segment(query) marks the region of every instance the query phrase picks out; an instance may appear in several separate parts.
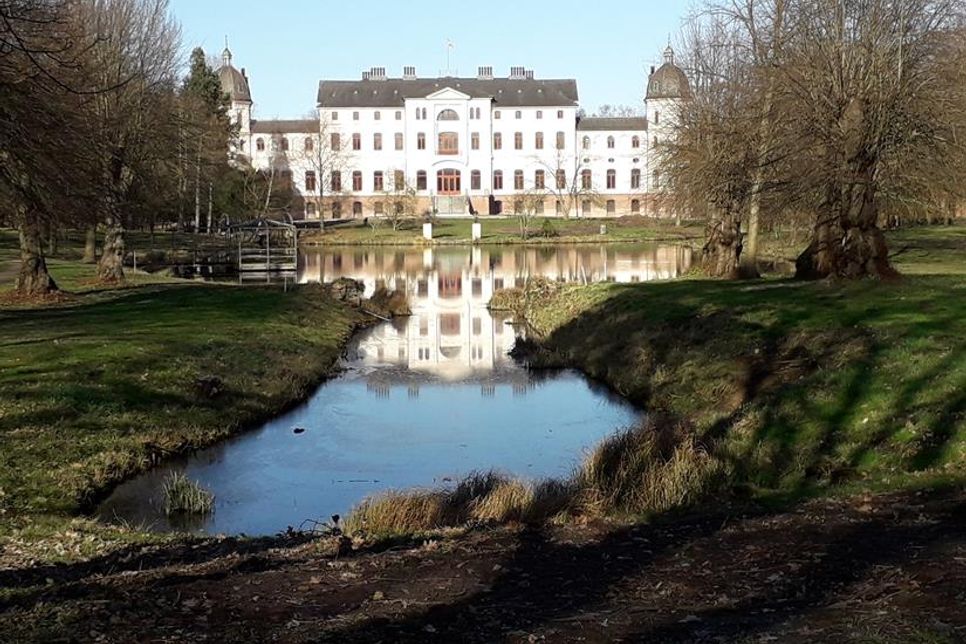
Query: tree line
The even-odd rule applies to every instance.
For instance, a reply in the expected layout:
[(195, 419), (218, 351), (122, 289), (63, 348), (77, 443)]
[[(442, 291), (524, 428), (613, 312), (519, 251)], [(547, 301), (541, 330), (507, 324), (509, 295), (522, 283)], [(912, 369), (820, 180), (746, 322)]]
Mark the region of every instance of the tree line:
[[(125, 230), (166, 225), (183, 230), (212, 230), (215, 213), (233, 210), (244, 191), (237, 188), (247, 179), (228, 162), (229, 142), (234, 135), (220, 81), (200, 48), (192, 51), (187, 74), (182, 78), (181, 33), (166, 0), (0, 0), (0, 220), (19, 229), (21, 263), (15, 290), (26, 296), (42, 295), (58, 289), (46, 268), (45, 250), (64, 229), (86, 230), (85, 260), (95, 264), (98, 280), (115, 283), (124, 279)], [(103, 232), (101, 248), (96, 247), (98, 229)]]
[(790, 217), (806, 222), (811, 231), (811, 242), (796, 260), (796, 274), (802, 278), (894, 276), (882, 230), (884, 223), (910, 216), (947, 218), (966, 201), (966, 8), (962, 0), (715, 0), (706, 2), (688, 19), (683, 35), (685, 64), (693, 83), (692, 96), (676, 114), (676, 136), (661, 145), (660, 157), (669, 195), (676, 207), (709, 222), (702, 257), (705, 270), (714, 276), (756, 277), (760, 227)]

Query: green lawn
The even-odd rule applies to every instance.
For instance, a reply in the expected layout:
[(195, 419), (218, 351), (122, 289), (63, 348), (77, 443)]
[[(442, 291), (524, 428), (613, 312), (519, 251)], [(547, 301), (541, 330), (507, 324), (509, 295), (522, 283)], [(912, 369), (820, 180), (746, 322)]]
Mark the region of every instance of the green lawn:
[(800, 283), (785, 279), (745, 283), (696, 279), (664, 283), (548, 288), (525, 305), (527, 320), (544, 336), (544, 363), (576, 365), (650, 409), (689, 419), (710, 449), (729, 467), (734, 485), (768, 496), (791, 496), (854, 486), (891, 487), (941, 481), (966, 482), (966, 227), (913, 229), (889, 234), (897, 266), (907, 277), (896, 283)]
[[(531, 224), (529, 243), (556, 243), (675, 240), (699, 238), (703, 233), (702, 225), (688, 224), (678, 227), (673, 221), (649, 219), (638, 217), (625, 217), (618, 219), (581, 219), (535, 218)], [(423, 244), (421, 223), (407, 222), (404, 228), (394, 231), (385, 221), (375, 228), (364, 225), (332, 228), (322, 233), (310, 230), (302, 234), (302, 239), (309, 243), (334, 244)], [(482, 243), (495, 244), (523, 243), (519, 220), (515, 218), (482, 219)], [(444, 244), (471, 243), (471, 219), (438, 219), (433, 233), (435, 243)], [(556, 234), (549, 237), (542, 234), (546, 230), (551, 230)], [(605, 224), (607, 231), (604, 235), (600, 233), (600, 226)]]
[[(138, 276), (128, 288), (96, 289), (92, 267), (61, 259), (51, 261), (51, 271), (60, 284), (73, 290), (67, 299), (51, 306), (0, 310), (0, 535), (64, 533), (69, 517), (86, 508), (115, 483), (166, 456), (219, 441), (272, 416), (305, 396), (333, 367), (359, 319), (355, 313), (331, 299), (317, 286), (286, 292), (277, 288), (203, 284), (172, 280), (152, 284), (150, 276)], [(203, 375), (222, 379), (224, 392), (211, 399), (195, 385)]]

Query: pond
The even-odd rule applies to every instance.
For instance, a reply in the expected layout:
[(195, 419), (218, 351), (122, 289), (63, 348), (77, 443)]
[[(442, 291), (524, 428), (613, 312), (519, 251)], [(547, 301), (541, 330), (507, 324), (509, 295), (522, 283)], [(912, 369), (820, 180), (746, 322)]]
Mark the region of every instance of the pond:
[[(165, 464), (119, 486), (97, 511), (99, 517), (156, 530), (187, 530), (212, 534), (268, 535), (348, 511), (365, 497), (390, 489), (445, 486), (474, 471), (494, 470), (530, 479), (569, 476), (589, 448), (608, 435), (638, 421), (642, 412), (574, 371), (531, 372), (508, 356), (518, 334), (503, 315), (485, 308), (494, 291), (539, 275), (561, 281), (593, 282), (604, 281), (632, 282), (675, 278), (690, 267), (691, 251), (686, 247), (642, 245), (527, 248), (448, 247), (423, 250), (408, 248), (331, 248), (305, 251), (299, 261), (299, 282), (308, 283), (351, 277), (364, 281), (368, 295), (380, 287), (406, 291), (414, 315), (368, 329), (357, 336), (347, 352), (342, 375), (320, 387), (306, 403), (255, 430), (211, 448)], [(201, 519), (168, 519), (159, 508), (161, 481), (173, 471), (182, 471), (215, 493), (215, 512)]]

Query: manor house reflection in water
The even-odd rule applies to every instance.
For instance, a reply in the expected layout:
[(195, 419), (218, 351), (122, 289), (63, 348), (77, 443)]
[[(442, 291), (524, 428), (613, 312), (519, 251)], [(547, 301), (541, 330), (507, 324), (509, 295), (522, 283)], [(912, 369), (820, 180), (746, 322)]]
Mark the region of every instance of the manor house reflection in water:
[(692, 250), (687, 246), (638, 244), (622, 245), (513, 247), (358, 248), (329, 248), (306, 251), (300, 259), (299, 274), (300, 283), (328, 283), (344, 276), (363, 281), (367, 297), (380, 288), (406, 292), (413, 316), (376, 327), (359, 341), (359, 359), (364, 366), (391, 365), (444, 380), (494, 377), (508, 361), (516, 337), (505, 315), (489, 312), (487, 306), (494, 292), (504, 288), (523, 287), (527, 279), (538, 276), (564, 283), (588, 283), (603, 282), (630, 283), (677, 278), (691, 268)]

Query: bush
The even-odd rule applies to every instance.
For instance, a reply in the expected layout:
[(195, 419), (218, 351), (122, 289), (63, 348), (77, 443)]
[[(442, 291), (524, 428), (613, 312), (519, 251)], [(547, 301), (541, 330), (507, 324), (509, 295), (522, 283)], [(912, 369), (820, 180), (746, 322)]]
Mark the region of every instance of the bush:
[(550, 219), (544, 219), (538, 236), (545, 238), (555, 238), (559, 236), (559, 233), (553, 223)]
[(178, 472), (170, 475), (165, 479), (162, 485), (162, 508), (167, 515), (183, 514), (204, 515), (212, 512), (214, 505), (214, 495), (209, 491), (182, 473)]

